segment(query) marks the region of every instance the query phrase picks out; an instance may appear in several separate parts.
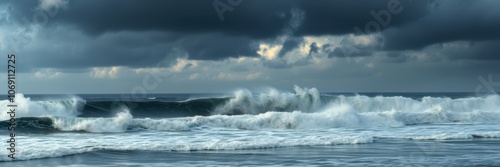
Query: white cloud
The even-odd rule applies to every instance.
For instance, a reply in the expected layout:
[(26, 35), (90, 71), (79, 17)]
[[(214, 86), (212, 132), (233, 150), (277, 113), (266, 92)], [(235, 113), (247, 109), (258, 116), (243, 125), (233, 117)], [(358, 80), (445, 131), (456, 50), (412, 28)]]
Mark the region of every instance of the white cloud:
[(229, 58), (225, 61), (228, 61), (228, 63), (236, 63), (240, 64), (241, 63), (245, 64), (259, 62), (260, 60), (259, 58), (247, 57), (240, 57), (238, 58)]
[(46, 11), (51, 9), (52, 8), (65, 8), (67, 5), (69, 1), (70, 0), (39, 0), (39, 6), (38, 4), (37, 9), (45, 10)]
[(170, 67), (156, 67), (138, 68), (132, 69), (132, 71), (138, 74), (141, 73), (156, 73), (154, 74), (161, 73), (165, 73), (165, 74), (173, 72), (176, 73), (182, 72), (186, 70), (187, 69), (193, 69), (199, 66), (199, 63), (203, 61), (191, 60), (189, 60), (185, 58), (177, 58), (176, 63)]
[(97, 67), (93, 68), (91, 72), (91, 76), (95, 78), (107, 78), (105, 77), (113, 78), (117, 78), (121, 70), (123, 70), (123, 67), (115, 66), (111, 67), (107, 67), (101, 68)]
[(284, 30), (283, 34), (278, 37), (272, 44), (268, 44), (262, 43), (259, 45), (259, 49), (257, 52), (260, 56), (265, 58), (268, 60), (272, 60), (276, 59), (278, 54), (281, 50), (283, 48), (283, 44), (291, 37), (296, 30), (300, 27), (305, 16), (305, 12), (299, 9), (292, 9), (290, 12), (292, 16), (290, 20), (289, 24)]
[(63, 75), (63, 73), (56, 70), (57, 69), (47, 68), (42, 68), (44, 69), (40, 69), (33, 73), (33, 77), (37, 78), (38, 79), (52, 79), (57, 78)]
[(158, 68), (154, 67), (156, 68), (138, 68), (131, 70), (138, 74), (143, 73), (161, 73), (168, 72), (168, 68)]
[(373, 35), (356, 35), (358, 36), (353, 35), (347, 36), (348, 40), (353, 41), (351, 42), (356, 45), (367, 46), (371, 46), (380, 45), (382, 44), (377, 44), (377, 39), (381, 38), (379, 34), (375, 34)]
[(260, 72), (244, 74), (233, 73), (225, 72), (221, 72), (213, 79), (226, 80), (230, 80), (234, 81), (243, 80), (253, 80), (260, 79), (264, 78), (263, 74)]
[(170, 68), (171, 71), (176, 72), (180, 72), (185, 69), (188, 68), (194, 68), (198, 66), (198, 61), (192, 60), (188, 60), (184, 58), (178, 58), (176, 64)]
[(374, 63), (370, 62), (371, 63), (367, 63), (366, 62), (365, 67), (370, 68), (374, 68)]
[(256, 72), (258, 73), (251, 73), (246, 75), (245, 79), (248, 80), (253, 80), (258, 79), (262, 77), (262, 73), (260, 72)]
[(269, 60), (271, 60), (276, 59), (276, 58), (278, 54), (281, 50), (282, 49), (282, 45), (276, 45), (272, 46), (267, 44), (260, 44), (259, 46), (259, 50), (257, 52), (259, 55)]
[(195, 73), (191, 75), (190, 74), (189, 80), (195, 80), (199, 78), (200, 76), (200, 74), (199, 73)]

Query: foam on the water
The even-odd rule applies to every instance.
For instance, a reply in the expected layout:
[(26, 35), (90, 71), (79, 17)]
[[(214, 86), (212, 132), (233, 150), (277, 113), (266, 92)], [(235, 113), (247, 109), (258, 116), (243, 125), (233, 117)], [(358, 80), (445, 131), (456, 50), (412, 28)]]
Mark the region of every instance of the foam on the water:
[[(16, 156), (22, 160), (62, 156), (102, 150), (142, 150), (177, 151), (258, 149), (285, 147), (370, 143), (379, 140), (469, 140), (479, 138), (500, 138), (500, 97), (496, 95), (477, 97), (452, 98), (444, 97), (425, 97), (418, 99), (400, 96), (385, 97), (381, 96), (371, 97), (359, 95), (351, 96), (340, 96), (322, 95), (314, 88), (310, 89), (295, 87), (295, 93), (269, 89), (258, 94), (245, 90), (236, 91), (233, 97), (226, 98), (198, 99), (176, 102), (141, 102), (140, 108), (122, 108), (106, 110), (107, 117), (78, 117), (79, 114), (87, 112), (81, 109), (87, 101), (75, 96), (57, 100), (33, 101), (19, 93), (16, 98), (18, 105), (16, 116), (18, 120), (18, 133), (16, 149)], [(143, 112), (170, 112), (172, 108), (202, 109), (207, 108), (213, 109), (204, 116), (193, 116), (172, 118), (168, 117), (153, 118), (135, 117), (134, 110), (138, 113)], [(0, 125), (4, 127), (9, 125), (6, 105), (8, 101), (0, 101), (1, 106)], [(0, 155), (0, 161), (8, 161), (5, 150)], [(99, 102), (99, 108), (107, 106), (108, 102)], [(34, 131), (41, 131), (47, 134), (34, 134)], [(147, 108), (154, 108), (156, 111), (148, 111)], [(7, 137), (7, 130), (1, 131)], [(178, 112), (189, 112), (183, 110)]]
[[(71, 96), (67, 98), (59, 100), (34, 101), (33, 101), (22, 94), (18, 93), (15, 98), (15, 104), (17, 104), (15, 116), (16, 118), (25, 117), (40, 117), (53, 116), (70, 117), (74, 117), (80, 114), (79, 109), (85, 105), (85, 101), (77, 96)], [(9, 120), (11, 115), (7, 114), (8, 109), (7, 105), (10, 104), (8, 100), (2, 100), (0, 103), (0, 120)]]

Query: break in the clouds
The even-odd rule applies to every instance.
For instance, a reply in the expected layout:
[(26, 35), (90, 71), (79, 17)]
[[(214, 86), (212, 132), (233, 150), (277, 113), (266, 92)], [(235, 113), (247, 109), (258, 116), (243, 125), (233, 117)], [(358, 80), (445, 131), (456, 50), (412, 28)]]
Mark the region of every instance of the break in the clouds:
[[(59, 89), (64, 82), (88, 81), (90, 85), (121, 85), (111, 89), (87, 87), (83, 90), (96, 91), (123, 92), (140, 83), (144, 74), (157, 74), (169, 80), (168, 86), (156, 92), (186, 91), (205, 92), (199, 85), (216, 85), (215, 92), (227, 87), (270, 86), (289, 88), (294, 84), (316, 87), (324, 91), (474, 91), (479, 75), (498, 74), (500, 57), (500, 2), (495, 0), (479, 0), (475, 1), (459, 0), (379, 0), (375, 1), (321, 0), (312, 1), (300, 0), (210, 0), (206, 1), (194, 0), (173, 1), (105, 0), (40, 0), (35, 1), (0, 1), (0, 46), (2, 53), (15, 52), (22, 56), (21, 70), (30, 76), (28, 80), (56, 85), (48, 89)], [(75, 89), (69, 87), (63, 91), (70, 92)]]

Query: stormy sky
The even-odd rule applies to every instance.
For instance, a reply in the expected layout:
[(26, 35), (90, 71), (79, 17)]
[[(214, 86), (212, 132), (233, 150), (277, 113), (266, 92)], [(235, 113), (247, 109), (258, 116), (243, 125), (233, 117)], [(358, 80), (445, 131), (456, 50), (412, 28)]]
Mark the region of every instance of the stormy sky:
[(500, 0), (374, 0), (196, 0), (147, 0), (81, 0), (5, 0), (0, 2), (0, 51), (3, 56), (14, 52), (17, 56), (18, 79), (18, 91), (25, 93), (129, 93), (140, 92), (155, 93), (228, 92), (238, 88), (259, 89), (273, 87), (283, 90), (292, 90), (293, 86), (314, 87), (323, 92), (466, 92), (500, 90), (500, 68)]

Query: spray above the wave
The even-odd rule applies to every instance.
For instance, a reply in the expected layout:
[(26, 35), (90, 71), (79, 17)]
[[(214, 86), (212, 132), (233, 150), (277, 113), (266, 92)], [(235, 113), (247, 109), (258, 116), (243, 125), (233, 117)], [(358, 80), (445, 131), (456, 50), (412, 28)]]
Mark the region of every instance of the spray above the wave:
[[(493, 96), (482, 98), (471, 98), (457, 99), (449, 101), (445, 100), (436, 100), (441, 102), (427, 105), (426, 100), (414, 100), (401, 97), (397, 97), (395, 101), (405, 101), (398, 107), (388, 108), (392, 105), (384, 105), (376, 107), (372, 110), (362, 110), (367, 108), (353, 105), (354, 102), (364, 98), (363, 104), (372, 105), (377, 104), (381, 101), (393, 101), (392, 97), (381, 97), (371, 98), (363, 96), (353, 96), (355, 97), (341, 98), (333, 101), (316, 112), (310, 112), (308, 113), (299, 111), (287, 112), (267, 112), (254, 115), (250, 114), (238, 115), (219, 115), (156, 119), (132, 119), (132, 115), (125, 109), (120, 112), (113, 118), (71, 118), (59, 117), (51, 118), (55, 128), (64, 131), (111, 132), (122, 132), (128, 129), (137, 129), (168, 131), (189, 131), (201, 127), (229, 128), (240, 129), (325, 129), (347, 127), (399, 127), (407, 125), (451, 123), (498, 123), (500, 120), (499, 100), (498, 96)], [(417, 110), (405, 109), (409, 106), (415, 106)], [(470, 104), (476, 107), (468, 108), (466, 104)], [(473, 108), (477, 109), (469, 110)]]
[[(67, 98), (59, 100), (34, 101), (27, 97), (22, 94), (17, 93), (15, 99), (16, 104), (17, 102), (16, 117), (39, 117), (52, 116), (71, 117), (75, 117), (79, 115), (81, 108), (85, 105), (85, 101), (79, 97), (75, 96), (71, 96)], [(9, 100), (2, 100), (0, 103), (0, 111), (2, 111), (0, 114), (0, 120), (6, 120), (11, 118), (7, 113)]]
[(132, 116), (128, 108), (122, 107), (116, 114), (116, 116), (112, 118), (74, 118), (56, 117), (52, 118), (53, 122), (53, 127), (54, 127), (63, 131), (79, 131), (96, 132), (100, 133), (101, 132), (124, 132), (127, 128), (132, 120)]
[(230, 115), (247, 114), (256, 114), (263, 113), (269, 111), (290, 111), (315, 112), (322, 104), (318, 90), (315, 88), (307, 89), (309, 88), (301, 88), (295, 85), (294, 87), (295, 93), (285, 92), (281, 92), (273, 88), (270, 88), (266, 91), (258, 94), (254, 94), (248, 90), (244, 89), (238, 90), (234, 93), (234, 97), (224, 104), (219, 106), (214, 110), (213, 114), (226, 114)]
[[(32, 128), (42, 128), (49, 126), (64, 131), (111, 132), (123, 132), (129, 129), (139, 128), (152, 130), (183, 131), (198, 127), (218, 127), (244, 129), (305, 129), (351, 127), (398, 126), (457, 122), (462, 123), (498, 123), (500, 119), (500, 96), (496, 95), (452, 99), (447, 97), (425, 97), (417, 99), (399, 96), (387, 97), (381, 96), (371, 97), (360, 95), (350, 96), (321, 94), (314, 88), (308, 89), (295, 86), (295, 93), (279, 91), (275, 89), (270, 89), (258, 94), (253, 93), (247, 90), (239, 90), (234, 93), (234, 97), (197, 99), (177, 102), (138, 102), (137, 108), (130, 109), (126, 108), (112, 109), (108, 111), (91, 111), (95, 112), (104, 112), (105, 118), (85, 117), (77, 117), (80, 106), (86, 102), (77, 97), (60, 100), (34, 101), (19, 95), (17, 101), (25, 107), (24, 111), (20, 111), (19, 117), (47, 117), (40, 120), (31, 118), (23, 120), (27, 126), (36, 125)], [(188, 112), (194, 114), (175, 118), (169, 117), (154, 117), (154, 119), (142, 119), (154, 114)], [(100, 108), (107, 106), (109, 102), (89, 102)], [(202, 109), (204, 112), (195, 112)]]

